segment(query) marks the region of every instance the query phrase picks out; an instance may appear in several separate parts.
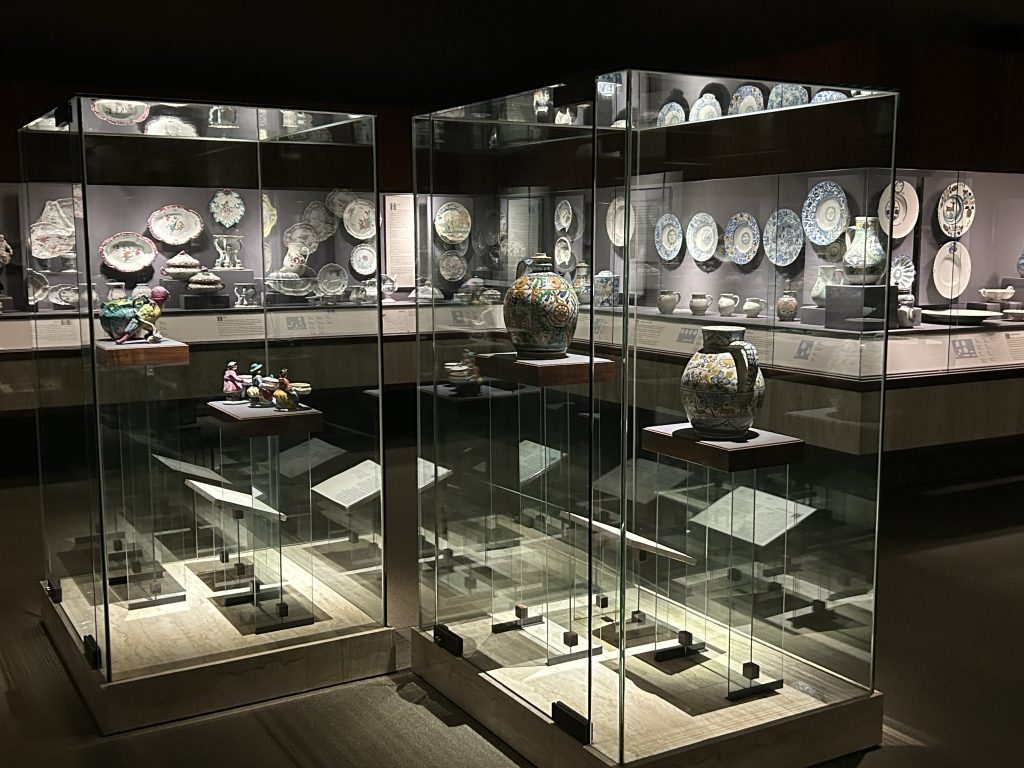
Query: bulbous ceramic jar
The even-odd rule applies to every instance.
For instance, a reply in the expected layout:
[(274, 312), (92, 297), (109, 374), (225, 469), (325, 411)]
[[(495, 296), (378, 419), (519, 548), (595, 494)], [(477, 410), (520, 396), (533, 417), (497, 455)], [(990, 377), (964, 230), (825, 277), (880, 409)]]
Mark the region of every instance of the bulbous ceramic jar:
[(659, 294), (657, 301), (657, 307), (662, 314), (672, 314), (681, 299), (680, 294), (674, 291), (662, 290)]
[(843, 260), (845, 279), (848, 284), (874, 284), (879, 280), (885, 268), (886, 252), (878, 237), (878, 219), (874, 217), (856, 217), (854, 226), (848, 228), (846, 235), (846, 250)]
[(799, 303), (797, 299), (795, 290), (784, 290), (782, 295), (777, 299), (775, 307), (778, 320), (783, 321), (791, 321), (795, 319), (799, 308)]
[(589, 272), (590, 268), (588, 264), (584, 263), (578, 263), (576, 267), (574, 278), (572, 282), (572, 286), (576, 293), (579, 301), (581, 305), (589, 305), (591, 302), (591, 285)]
[(811, 298), (815, 305), (819, 307), (824, 307), (828, 285), (837, 285), (841, 284), (842, 274), (842, 270), (838, 270), (835, 266), (819, 266), (817, 278), (812, 287), (811, 294)]
[(561, 275), (553, 271), (552, 260), (545, 254), (537, 254), (533, 257), (529, 272), (518, 278), (506, 292), (503, 312), (505, 324), (518, 355), (525, 359), (551, 359), (563, 357), (574, 334), (579, 312), (579, 300), (571, 284)]
[(704, 315), (711, 304), (712, 298), (709, 294), (697, 293), (692, 293), (689, 303), (689, 307), (693, 315)]
[(736, 326), (707, 326), (702, 329), (703, 345), (685, 367), (680, 384), (680, 395), (683, 408), (692, 427), (699, 436), (711, 439), (733, 439), (745, 437), (765, 397), (764, 377), (759, 369), (757, 352), (752, 344), (743, 340), (745, 328)]

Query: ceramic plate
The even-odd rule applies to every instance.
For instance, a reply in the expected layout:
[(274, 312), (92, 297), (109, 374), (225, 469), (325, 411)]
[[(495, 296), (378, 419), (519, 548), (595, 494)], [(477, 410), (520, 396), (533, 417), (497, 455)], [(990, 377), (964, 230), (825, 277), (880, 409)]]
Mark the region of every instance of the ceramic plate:
[(321, 292), (327, 295), (339, 295), (345, 291), (349, 283), (349, 277), (348, 273), (342, 266), (335, 263), (330, 263), (323, 266), (319, 271), (317, 275), (317, 284)]
[(742, 85), (733, 94), (728, 109), (728, 115), (745, 114), (764, 110), (764, 102), (762, 93), (758, 87), (751, 85)]
[(52, 305), (73, 307), (78, 305), (79, 299), (79, 290), (77, 285), (65, 284), (54, 285), (50, 288), (48, 298)]
[(656, 250), (660, 258), (667, 263), (672, 261), (679, 255), (683, 242), (683, 234), (681, 224), (676, 216), (670, 213), (666, 213), (658, 219), (655, 226), (654, 237)]
[(262, 229), (264, 238), (268, 237), (276, 224), (278, 219), (278, 213), (276, 209), (273, 205), (269, 196), (265, 192), (262, 195)]
[(963, 293), (967, 288), (971, 274), (971, 261), (969, 252), (964, 245), (955, 241), (951, 241), (941, 246), (934, 260), (932, 272), (934, 283), (940, 295), (947, 299), (954, 299)]
[(122, 126), (140, 123), (146, 120), (149, 115), (150, 109), (149, 105), (145, 102), (104, 99), (91, 100), (90, 109), (101, 120), (112, 125)]
[(51, 224), (37, 222), (30, 226), (30, 244), (32, 256), (42, 261), (46, 261), (60, 257), (75, 257), (76, 238), (73, 230), (69, 231)]
[(560, 237), (555, 241), (553, 252), (553, 263), (558, 272), (564, 273), (571, 271), (575, 268), (575, 257), (572, 251), (570, 240), (566, 237)]
[(438, 271), (442, 278), (450, 282), (460, 282), (466, 275), (468, 266), (465, 257), (457, 251), (450, 250), (443, 253), (438, 262)]
[(822, 89), (817, 92), (811, 101), (811, 103), (818, 104), (845, 100), (849, 98), (847, 95), (839, 91), (827, 89)]
[[(919, 202), (916, 190), (912, 183), (902, 180), (895, 180), (895, 197), (892, 193), (892, 185), (887, 186), (881, 196), (878, 209), (878, 216), (881, 227), (886, 234), (898, 239), (905, 237), (913, 230), (919, 215)], [(890, 232), (890, 218), (892, 231)]]
[(554, 215), (554, 223), (556, 232), (567, 232), (572, 223), (573, 217), (573, 212), (572, 207), (568, 200), (563, 199), (556, 204)]
[(807, 104), (809, 100), (808, 92), (803, 86), (785, 83), (779, 83), (773, 87), (769, 95), (767, 106), (769, 110), (802, 105)]
[(35, 270), (29, 268), (25, 270), (27, 289), (28, 302), (33, 305), (46, 298), (49, 292), (49, 283), (45, 276)]
[(174, 137), (198, 137), (198, 132), (195, 125), (175, 116), (160, 116), (148, 121), (144, 128), (144, 133), (148, 135)]
[(930, 322), (954, 325), (980, 325), (986, 320), (1001, 317), (1001, 313), (992, 311), (967, 309), (930, 310), (926, 309), (921, 312), (923, 317)]
[(785, 208), (774, 211), (766, 222), (763, 239), (764, 250), (769, 261), (777, 266), (783, 267), (791, 265), (799, 256), (804, 246), (804, 235), (799, 216), (790, 209)]
[(893, 258), (890, 270), (890, 284), (898, 286), (901, 291), (905, 292), (910, 290), (916, 276), (916, 269), (910, 256), (905, 254), (901, 254)]
[(688, 251), (694, 260), (698, 262), (705, 262), (717, 256), (719, 235), (718, 226), (710, 214), (702, 212), (695, 215), (688, 224), (686, 235), (686, 243)]
[[(625, 199), (621, 196), (617, 196), (610, 204), (606, 217), (606, 230), (613, 245), (617, 247), (625, 246)], [(635, 232), (635, 210), (630, 205), (629, 216), (629, 239), (632, 239)]]
[(377, 270), (377, 254), (374, 245), (367, 243), (362, 243), (355, 246), (350, 255), (350, 265), (356, 274), (362, 277), (368, 277), (374, 274)]
[(327, 207), (336, 217), (343, 218), (345, 209), (356, 197), (352, 190), (346, 189), (334, 189), (326, 196), (325, 203)]
[(233, 227), (239, 223), (245, 214), (245, 204), (240, 194), (233, 190), (227, 189), (221, 189), (214, 194), (209, 204), (209, 210), (214, 221), (224, 227), (229, 228)]
[(99, 253), (104, 264), (119, 272), (126, 273), (135, 273), (153, 264), (157, 254), (157, 246), (153, 241), (139, 233), (133, 232), (123, 232), (112, 235), (102, 242), (99, 248)]
[(458, 244), (464, 242), (469, 236), (472, 226), (472, 220), (467, 208), (458, 202), (449, 202), (442, 205), (434, 215), (434, 228), (439, 238), (444, 242), (450, 244)]
[(335, 234), (339, 225), (339, 219), (326, 206), (324, 202), (315, 201), (308, 204), (303, 212), (302, 219), (315, 230), (319, 242), (324, 242)]
[(722, 117), (722, 109), (716, 97), (710, 92), (699, 97), (690, 110), (690, 122), (709, 120)]
[(357, 240), (369, 240), (376, 235), (377, 228), (375, 208), (372, 202), (358, 198), (351, 201), (344, 209), (341, 219), (347, 233)]
[(940, 196), (937, 214), (940, 227), (945, 235), (952, 238), (960, 237), (968, 231), (973, 223), (976, 207), (976, 201), (973, 192), (969, 186), (961, 181), (949, 185)]
[(849, 208), (846, 196), (840, 185), (832, 181), (823, 181), (813, 187), (804, 202), (802, 210), (802, 224), (807, 237), (813, 244), (822, 246), (830, 244), (844, 234), (849, 222)]
[(305, 222), (299, 222), (286, 229), (283, 234), (283, 241), (285, 246), (290, 250), (305, 251), (307, 256), (315, 251), (319, 245), (319, 239), (316, 230), (309, 224)]
[(752, 215), (746, 212), (739, 212), (731, 217), (725, 228), (724, 247), (727, 256), (736, 264), (748, 264), (753, 260), (757, 253), (760, 243), (760, 228)]
[(678, 103), (673, 101), (665, 104), (659, 112), (656, 122), (657, 126), (670, 126), (686, 122), (686, 113), (684, 108)]
[(162, 206), (150, 215), (147, 223), (150, 234), (158, 240), (170, 245), (183, 245), (198, 237), (203, 232), (203, 222), (201, 217), (196, 211), (177, 204)]

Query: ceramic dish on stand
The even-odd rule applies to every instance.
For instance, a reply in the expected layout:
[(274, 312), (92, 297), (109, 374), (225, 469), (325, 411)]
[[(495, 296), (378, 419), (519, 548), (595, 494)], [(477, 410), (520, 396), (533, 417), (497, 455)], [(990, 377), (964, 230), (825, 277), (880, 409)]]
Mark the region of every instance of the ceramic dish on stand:
[(1001, 318), (1002, 313), (993, 311), (956, 308), (952, 309), (938, 310), (922, 309), (922, 317), (929, 322), (952, 325), (981, 325), (986, 320)]
[[(918, 219), (920, 206), (916, 190), (912, 184), (906, 181), (897, 179), (894, 185), (888, 185), (881, 196), (878, 208), (878, 215), (880, 226), (885, 233), (896, 239), (900, 239), (907, 236), (913, 229)], [(895, 194), (892, 193), (895, 186)]]
[(1003, 302), (1011, 300), (1015, 293), (1015, 288), (1011, 286), (1002, 288), (985, 288), (979, 289), (979, 293), (987, 302)]
[(782, 83), (778, 83), (771, 90), (767, 104), (767, 109), (771, 110), (795, 106), (806, 105), (809, 101), (809, 96), (807, 90), (802, 86), (794, 84)]
[(941, 246), (934, 259), (932, 271), (933, 280), (940, 295), (947, 299), (954, 299), (962, 294), (967, 288), (972, 270), (970, 254), (964, 245), (955, 241), (951, 241)]
[(240, 222), (244, 215), (246, 210), (244, 201), (239, 193), (230, 189), (223, 189), (217, 191), (212, 197), (209, 204), (209, 210), (215, 222), (226, 228), (234, 227)]
[(890, 271), (890, 284), (896, 286), (903, 292), (909, 291), (913, 284), (916, 274), (916, 269), (910, 256), (906, 254), (900, 254), (892, 259)]
[(686, 246), (692, 258), (697, 262), (706, 262), (718, 255), (719, 235), (718, 226), (709, 213), (701, 212), (693, 216), (688, 224), (686, 232)]
[(829, 180), (818, 183), (811, 189), (803, 205), (801, 218), (804, 231), (812, 244), (822, 246), (829, 245), (844, 234), (849, 223), (849, 206), (845, 193), (838, 183)]
[(941, 194), (937, 211), (938, 222), (943, 233), (947, 236), (953, 238), (959, 238), (969, 230), (973, 222), (976, 210), (976, 200), (972, 190), (965, 182), (955, 182), (947, 187)]
[(198, 237), (203, 232), (203, 222), (201, 216), (195, 211), (179, 204), (164, 205), (149, 215), (147, 223), (150, 234), (156, 239), (169, 245), (179, 246), (188, 243)]
[(656, 125), (660, 127), (675, 125), (686, 122), (686, 113), (684, 108), (676, 102), (671, 101), (662, 106), (656, 118)]
[(742, 265), (750, 263), (756, 255), (760, 244), (760, 228), (752, 215), (746, 212), (739, 212), (731, 217), (725, 228), (724, 243), (725, 254), (735, 263)]
[(684, 239), (681, 224), (676, 216), (670, 213), (666, 213), (659, 218), (655, 226), (654, 237), (656, 251), (663, 262), (672, 262), (680, 253)]
[(131, 232), (120, 232), (109, 237), (102, 242), (99, 247), (99, 253), (104, 264), (119, 272), (126, 273), (135, 273), (153, 264), (157, 254), (157, 246), (153, 241), (139, 233)]
[(466, 276), (468, 269), (468, 264), (464, 256), (456, 250), (449, 250), (442, 254), (438, 262), (438, 272), (443, 279), (449, 282), (459, 282)]
[(804, 235), (799, 216), (790, 209), (785, 208), (775, 210), (769, 217), (765, 226), (763, 238), (763, 245), (767, 258), (772, 264), (782, 267), (788, 266), (796, 261), (804, 246)]
[[(613, 245), (617, 247), (624, 247), (626, 240), (625, 233), (626, 205), (624, 197), (618, 196), (612, 200), (606, 215), (606, 231)], [(635, 210), (630, 204), (629, 217), (629, 239), (631, 240), (635, 232), (636, 222)]]
[(377, 270), (377, 254), (374, 245), (367, 243), (361, 243), (353, 248), (350, 254), (350, 265), (353, 271), (358, 275), (365, 278), (373, 275)]
[(140, 123), (146, 120), (150, 112), (150, 107), (146, 102), (106, 99), (93, 99), (90, 104), (91, 111), (101, 120), (109, 124), (117, 126), (125, 126)]
[(690, 117), (691, 122), (710, 120), (722, 117), (722, 108), (716, 97), (710, 93), (706, 93), (697, 99), (691, 108)]

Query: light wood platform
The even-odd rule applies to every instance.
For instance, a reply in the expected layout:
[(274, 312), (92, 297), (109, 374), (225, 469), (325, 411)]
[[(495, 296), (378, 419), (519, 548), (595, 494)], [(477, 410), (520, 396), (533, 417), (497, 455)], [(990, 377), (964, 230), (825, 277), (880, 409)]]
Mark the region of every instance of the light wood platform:
[(237, 401), (213, 401), (207, 403), (214, 412), (219, 428), (235, 437), (247, 438), (284, 435), (289, 434), (306, 434), (323, 431), (323, 413), (315, 408), (303, 408), (299, 410), (285, 411), (270, 407), (251, 407), (246, 403), (242, 404)]
[(189, 347), (185, 343), (165, 338), (158, 343), (143, 341), (129, 341), (118, 345), (113, 340), (101, 339), (96, 341), (96, 354), (99, 365), (110, 368), (121, 367), (185, 365), (189, 364)]
[(725, 472), (734, 472), (802, 462), (804, 453), (804, 443), (801, 439), (763, 430), (750, 430), (747, 438), (740, 440), (714, 440), (701, 438), (687, 422), (643, 428), (643, 449), (686, 462), (690, 462)]
[(560, 359), (537, 360), (521, 359), (515, 352), (476, 355), (476, 362), (481, 375), (508, 381), (535, 386), (542, 387), (588, 383), (591, 379), (591, 360), (593, 360), (593, 378), (595, 382), (612, 380), (615, 376), (616, 365), (610, 360), (571, 353)]

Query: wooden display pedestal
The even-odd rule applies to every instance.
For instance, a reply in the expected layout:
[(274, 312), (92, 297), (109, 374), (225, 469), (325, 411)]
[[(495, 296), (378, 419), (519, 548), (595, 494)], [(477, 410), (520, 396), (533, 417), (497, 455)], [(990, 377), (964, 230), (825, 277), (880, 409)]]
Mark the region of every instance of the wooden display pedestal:
[(323, 431), (323, 414), (319, 410), (308, 407), (291, 411), (282, 411), (272, 407), (251, 407), (246, 401), (213, 401), (207, 403), (213, 411), (219, 427), (233, 436), (245, 438), (286, 435), (291, 434), (306, 434)]
[(96, 351), (98, 363), (102, 366), (110, 368), (121, 367), (188, 365), (190, 360), (188, 344), (166, 338), (156, 344), (146, 341), (129, 341), (118, 345), (113, 340), (103, 339), (96, 341)]
[(615, 364), (610, 360), (569, 353), (564, 358), (539, 360), (522, 359), (515, 352), (477, 355), (476, 360), (481, 376), (540, 387), (579, 384), (590, 382), (591, 359), (593, 362), (593, 381), (609, 381), (615, 377)]
[(746, 438), (737, 440), (710, 440), (699, 437), (688, 422), (667, 425), (647, 427), (643, 431), (642, 446), (646, 450), (686, 462), (690, 462), (725, 472), (737, 472), (767, 467), (802, 462), (804, 453), (804, 440), (763, 430), (749, 430)]

